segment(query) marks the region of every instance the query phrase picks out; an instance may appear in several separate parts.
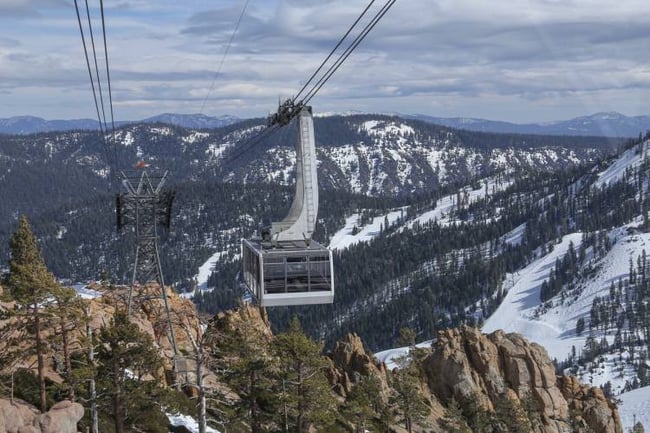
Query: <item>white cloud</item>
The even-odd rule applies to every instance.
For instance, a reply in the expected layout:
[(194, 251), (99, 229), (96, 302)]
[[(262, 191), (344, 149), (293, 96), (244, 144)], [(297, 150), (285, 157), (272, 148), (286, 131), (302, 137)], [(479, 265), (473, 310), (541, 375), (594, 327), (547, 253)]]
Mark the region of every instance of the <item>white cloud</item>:
[[(645, 1), (559, 0), (412, 0), (398, 2), (312, 102), (317, 112), (350, 110), (419, 112), (443, 116), (475, 116), (517, 121), (550, 120), (615, 109), (631, 115), (648, 111), (643, 102), (650, 96), (650, 67), (647, 62), (647, 41), (650, 37), (650, 4)], [(109, 53), (118, 118), (144, 118), (162, 111), (197, 112), (202, 106), (244, 1), (230, 2), (128, 0), (106, 6)], [(206, 106), (207, 114), (264, 115), (276, 105), (278, 97), (288, 97), (297, 91), (368, 2), (364, 0), (283, 0), (251, 3)], [(0, 43), (0, 87), (4, 94), (0, 117), (30, 113), (47, 117), (92, 117), (94, 110), (72, 0), (0, 0), (0, 25), (4, 30)], [(96, 1), (90, 0), (96, 14)]]

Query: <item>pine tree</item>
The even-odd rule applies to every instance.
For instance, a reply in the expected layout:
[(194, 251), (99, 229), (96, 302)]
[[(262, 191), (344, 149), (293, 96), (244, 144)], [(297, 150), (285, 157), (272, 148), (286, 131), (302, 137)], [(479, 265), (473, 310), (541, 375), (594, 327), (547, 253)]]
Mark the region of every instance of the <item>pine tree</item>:
[(212, 343), (212, 334), (206, 332), (207, 326), (200, 319), (195, 322), (192, 319), (192, 315), (187, 312), (182, 311), (179, 315), (179, 322), (178, 324), (185, 334), (192, 347), (192, 354), (188, 358), (193, 358), (195, 365), (196, 384), (192, 384), (196, 387), (197, 397), (197, 420), (199, 433), (207, 433), (207, 393), (205, 384), (206, 372), (208, 369), (210, 359), (209, 354), (209, 344)]
[(368, 393), (364, 388), (364, 381), (354, 386), (354, 387), (348, 395), (343, 408), (343, 414), (355, 427), (355, 431), (360, 432), (365, 432), (369, 421), (374, 415), (374, 411), (371, 402), (372, 394)]
[(445, 415), (441, 422), (441, 426), (449, 433), (472, 433), (464, 418), (462, 410), (457, 401), (453, 397), (445, 411)]
[(645, 431), (643, 424), (640, 421), (635, 423), (632, 429), (632, 433), (644, 433)]
[(577, 320), (576, 325), (576, 333), (578, 336), (581, 335), (584, 330), (585, 326), (584, 319), (585, 318), (581, 317)]
[(398, 344), (402, 346), (406, 346), (410, 347), (415, 346), (416, 337), (416, 333), (411, 328), (407, 327), (401, 327), (399, 333)]
[(397, 371), (394, 375), (392, 385), (395, 392), (391, 401), (395, 403), (401, 412), (404, 418), (405, 427), (409, 433), (413, 431), (414, 426), (424, 423), (431, 410), (426, 400), (420, 392), (420, 384), (419, 371), (413, 364)]
[(54, 321), (55, 335), (63, 353), (62, 375), (65, 380), (68, 387), (68, 399), (74, 402), (75, 398), (76, 377), (73, 373), (72, 360), (72, 349), (71, 332), (88, 319), (84, 312), (83, 301), (72, 288), (62, 288), (54, 293), (53, 297), (54, 301), (51, 309), (54, 317)]
[[(138, 422), (146, 422), (146, 418), (160, 413), (155, 397), (156, 385), (151, 381), (144, 382), (145, 375), (156, 375), (157, 371), (161, 365), (161, 361), (154, 347), (151, 336), (139, 330), (137, 326), (130, 321), (125, 312), (117, 311), (109, 324), (101, 327), (100, 334), (101, 344), (98, 351), (98, 377), (103, 389), (100, 391), (111, 398), (111, 412), (113, 419), (116, 433), (124, 433), (128, 431), (133, 431)], [(127, 412), (130, 416), (127, 423)]]
[(382, 396), (382, 392), (380, 380), (375, 375), (360, 377), (358, 382), (348, 394), (342, 411), (345, 416), (355, 427), (358, 432), (365, 432), (370, 421), (374, 418), (384, 419), (390, 412), (389, 408)]
[(305, 335), (298, 319), (294, 317), (287, 332), (277, 336), (272, 344), (279, 361), (279, 377), (282, 382), (284, 394), (282, 402), (285, 408), (285, 415), (295, 426), (295, 432), (302, 433), (309, 431), (310, 425), (319, 426), (326, 426), (332, 422), (335, 414), (335, 401), (325, 375), (326, 362), (321, 355), (322, 345), (315, 342)]
[[(20, 331), (31, 334), (33, 346), (37, 359), (37, 370), (39, 385), (40, 408), (43, 412), (47, 410), (47, 397), (45, 383), (45, 363), (44, 356), (47, 349), (47, 344), (44, 331), (44, 322), (48, 319), (43, 305), (60, 287), (54, 277), (47, 269), (26, 216), (21, 216), (18, 228), (10, 240), (11, 258), (9, 264), (9, 274), (6, 285), (10, 289), (12, 298), (16, 303), (15, 315)], [(17, 350), (21, 348), (14, 346)]]
[(274, 393), (273, 373), (276, 369), (275, 360), (271, 353), (269, 338), (242, 315), (243, 321), (234, 329), (223, 330), (215, 338), (216, 344), (214, 368), (221, 373), (223, 379), (239, 397), (233, 404), (235, 413), (238, 419), (246, 422), (250, 427), (252, 433), (260, 433), (264, 431), (263, 426), (269, 422), (278, 411), (279, 400)]

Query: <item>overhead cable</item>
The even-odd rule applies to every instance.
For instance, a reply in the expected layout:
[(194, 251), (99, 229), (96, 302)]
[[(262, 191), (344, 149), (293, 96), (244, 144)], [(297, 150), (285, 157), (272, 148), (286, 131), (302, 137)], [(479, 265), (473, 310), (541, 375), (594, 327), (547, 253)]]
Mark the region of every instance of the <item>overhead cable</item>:
[(327, 71), (318, 81), (300, 102), (299, 105), (307, 105), (312, 98), (317, 94), (326, 82), (327, 82), (365, 38), (369, 33), (377, 24), (396, 2), (398, 0), (388, 0), (377, 13), (333, 64)]
[(329, 54), (299, 91), (294, 97), (294, 101), (298, 99), (301, 94), (317, 75), (323, 67), (351, 32), (356, 26), (372, 5), (375, 0), (371, 0), (364, 10), (346, 32)]
[(110, 159), (108, 154), (108, 150), (100, 114), (98, 101), (92, 72), (91, 65), (88, 53), (86, 41), (80, 14), (77, 0), (74, 0), (75, 8), (78, 21), (81, 38), (88, 72), (97, 116), (99, 125), (100, 133), (103, 138), (104, 144), (104, 148), (105, 156), (110, 169)]
[(107, 124), (106, 120), (105, 107), (103, 99), (103, 93), (101, 85), (101, 78), (99, 72), (96, 49), (94, 40), (94, 36), (92, 26), (89, 9), (88, 0), (85, 0), (86, 11), (89, 31), (93, 56), (98, 89), (99, 93), (100, 104), (102, 111), (103, 120), (104, 126), (104, 131), (108, 130), (107, 129)]
[(104, 12), (103, 0), (100, 0), (100, 6), (104, 47), (105, 57), (106, 74), (108, 87), (108, 91), (111, 122), (111, 138), (114, 154), (114, 160), (116, 171), (120, 170), (119, 160), (117, 154), (117, 146), (115, 138), (115, 126), (113, 105), (112, 96), (112, 91), (108, 52)]
[[(110, 80), (110, 72), (108, 64), (108, 56), (103, 5), (103, 1), (100, 0), (100, 6), (102, 17), (102, 21), (103, 47), (105, 52), (106, 70), (107, 77), (111, 118), (113, 142), (112, 157), (111, 156), (111, 148), (107, 140), (108, 128), (99, 64), (97, 57), (97, 52), (94, 40), (94, 35), (88, 0), (85, 0), (86, 14), (88, 24), (88, 33), (90, 37), (90, 44), (92, 48), (93, 59), (91, 64), (88, 45), (79, 7), (78, 0), (74, 0), (76, 14), (88, 72), (95, 107), (99, 126), (99, 131), (103, 145), (108, 170), (109, 191), (117, 177), (117, 151), (114, 138), (114, 120), (112, 102), (112, 92)], [(93, 63), (95, 72), (93, 75)]]
[[(363, 28), (336, 60), (299, 101), (299, 97), (316, 77), (321, 70), (358, 24), (376, 0), (371, 0), (370, 2), (344, 35), (309, 79), (296, 95), (280, 105), (278, 113), (267, 127), (241, 144), (235, 153), (229, 156), (231, 162), (236, 160), (250, 149), (269, 133), (288, 123), (296, 115), (300, 112), (300, 108), (308, 104), (313, 97), (318, 93), (323, 86), (333, 75), (391, 8), (395, 4), (397, 0), (388, 0)], [(278, 120), (282, 118), (282, 123)], [(288, 108), (289, 112), (285, 113)]]
[(237, 21), (234, 29), (230, 37), (223, 54), (220, 63), (214, 76), (207, 94), (204, 99), (199, 113), (202, 114), (206, 104), (209, 96), (213, 90), (216, 82), (220, 75), (226, 56), (227, 56), (235, 36), (238, 30), (241, 23), (249, 2), (249, 0), (245, 0), (245, 2)]

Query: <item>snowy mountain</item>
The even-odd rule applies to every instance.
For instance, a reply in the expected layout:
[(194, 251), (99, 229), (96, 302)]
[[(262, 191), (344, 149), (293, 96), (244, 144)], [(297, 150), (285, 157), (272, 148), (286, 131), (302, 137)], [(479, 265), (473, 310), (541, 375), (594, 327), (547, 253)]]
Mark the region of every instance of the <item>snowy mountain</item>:
[[(462, 131), (387, 115), (353, 115), (315, 118), (322, 195), (317, 240), (336, 246), (337, 304), (313, 309), (304, 321), (306, 329), (331, 341), (352, 329), (364, 336), (372, 350), (389, 347), (401, 325), (413, 326), (421, 336), (431, 338), (434, 328), (481, 320), (492, 310), (507, 274), (527, 266), (530, 252), (557, 237), (557, 232), (533, 220), (548, 213), (545, 203), (554, 191), (564, 191), (602, 159), (624, 142), (599, 138), (502, 135)], [(164, 169), (172, 173), (169, 184), (178, 191), (172, 232), (164, 236), (163, 258), (168, 274), (166, 279), (183, 291), (193, 286), (195, 274), (203, 276), (197, 285), (214, 290), (196, 300), (209, 312), (231, 305), (241, 294), (233, 281), (238, 272), (238, 240), (252, 234), (264, 218), (281, 218), (290, 202), (294, 160), (295, 126), (258, 138), (264, 127), (259, 121), (251, 120), (212, 130), (195, 130), (172, 126), (143, 124), (122, 126), (105, 144), (91, 131), (3, 137), (0, 152), (0, 194), (5, 199), (0, 209), (0, 258), (7, 259), (7, 238), (18, 214), (27, 212), (42, 240), (48, 263), (58, 276), (77, 279), (96, 277), (98, 262), (112, 269), (120, 282), (128, 278), (130, 244), (114, 234), (112, 194), (118, 190), (109, 168), (129, 169), (139, 160), (146, 160), (151, 170)], [(284, 323), (291, 309), (271, 313), (276, 323)], [(598, 192), (622, 198), (628, 197), (630, 190)], [(584, 206), (590, 213), (597, 202), (593, 200)], [(198, 270), (212, 256), (211, 264)]]
[[(648, 156), (650, 139), (630, 147), (615, 157), (580, 173), (560, 186), (538, 188), (540, 195), (525, 194), (538, 209), (517, 227), (516, 219), (505, 225), (498, 240), (478, 241), (464, 248), (452, 247), (445, 261), (414, 258), (420, 265), (377, 286), (367, 297), (357, 292), (355, 302), (333, 309), (334, 319), (316, 328), (322, 333), (326, 327), (355, 327), (374, 316), (380, 316), (379, 323), (389, 321), (389, 328), (372, 323), (386, 332), (405, 323), (421, 332), (422, 347), (429, 347), (433, 335), (421, 321), (427, 310), (448, 315), (433, 327), (443, 327), (457, 313), (465, 321), (482, 323), (482, 332), (506, 331), (519, 333), (544, 347), (559, 368), (578, 376), (581, 381), (601, 388), (605, 394), (620, 399), (622, 420), (627, 432), (638, 420), (648, 426), (647, 408), (650, 397), (649, 316), (647, 306), (650, 300), (650, 265), (646, 258), (650, 249), (650, 225), (645, 201), (650, 189), (650, 160)], [(330, 247), (342, 253), (342, 262), (366, 249), (377, 252), (372, 246), (380, 243), (382, 249), (392, 249), (394, 260), (407, 252), (387, 240), (393, 237), (415, 249), (421, 240), (409, 235), (412, 230), (433, 225), (450, 228), (465, 224), (483, 224), (483, 210), (492, 210), (491, 220), (506, 222), (509, 218), (502, 203), (514, 203), (524, 197), (517, 180), (482, 180), (483, 188), (466, 187), (455, 193), (439, 198), (431, 209), (400, 208), (377, 216), (361, 224), (359, 213), (347, 218), (345, 227), (331, 237)], [(440, 303), (429, 303), (429, 291), (440, 291), (440, 286), (453, 281), (457, 305), (462, 304), (462, 294), (471, 288), (466, 284), (459, 284), (458, 275), (476, 275), (474, 254), (490, 260), (495, 267), (502, 266), (496, 258), (526, 244), (531, 248), (518, 251), (528, 256), (505, 272), (493, 286), (484, 275), (479, 277), (488, 290), (476, 297), (478, 301), (461, 312), (452, 309), (440, 311)], [(377, 357), (394, 367), (393, 359), (408, 352), (408, 348), (395, 348), (378, 352)], [(422, 290), (423, 272), (430, 276), (429, 288)], [(535, 233), (538, 229), (549, 230), (550, 237), (540, 238)], [(412, 302), (395, 307), (399, 300), (409, 297)], [(446, 242), (439, 230), (435, 242)], [(402, 320), (394, 321), (391, 315), (402, 315)], [(488, 223), (483, 230), (492, 230)]]
[(460, 129), (488, 132), (503, 133), (586, 136), (637, 137), (639, 133), (643, 134), (650, 129), (650, 116), (628, 116), (615, 112), (599, 113), (567, 120), (541, 123), (518, 124), (507, 122), (470, 118), (445, 118), (429, 116), (420, 114), (408, 116), (421, 120)]
[[(398, 114), (397, 116), (406, 119), (412, 119), (463, 130), (509, 134), (561, 135), (580, 136), (636, 137), (650, 129), (650, 116), (628, 116), (615, 112), (597, 113), (572, 119), (551, 122), (522, 124), (474, 118), (445, 118), (421, 114), (405, 115)], [(97, 129), (97, 121), (92, 119), (60, 120), (47, 120), (32, 116), (17, 116), (0, 120), (0, 133), (9, 134), (28, 134), (40, 132)], [(230, 125), (243, 120), (235, 116), (226, 115), (218, 116), (210, 116), (203, 114), (183, 114), (165, 113), (137, 121), (116, 121), (116, 127), (131, 123), (163, 123), (193, 129), (210, 129)], [(357, 111), (339, 112), (315, 113), (315, 117), (350, 116), (360, 116), (365, 114)], [(379, 114), (379, 116), (390, 116), (387, 114)]]
[(243, 120), (235, 116), (225, 115), (216, 117), (204, 115), (199, 113), (195, 114), (181, 114), (166, 113), (147, 118), (136, 123), (164, 123), (172, 125), (179, 126), (190, 129), (209, 129), (218, 128), (232, 124)]
[[(30, 116), (16, 116), (10, 118), (0, 119), (0, 134), (19, 134), (23, 135), (37, 133), (59, 131), (88, 130), (98, 130), (98, 120), (88, 119), (58, 120), (46, 120), (38, 117)], [(114, 126), (119, 127), (127, 124), (148, 123), (162, 123), (196, 129), (217, 128), (225, 126), (241, 121), (241, 119), (234, 116), (226, 115), (215, 117), (209, 116), (202, 114), (176, 114), (166, 113), (147, 118), (139, 121), (116, 121)], [(109, 131), (111, 127), (109, 120)]]
[[(500, 171), (555, 170), (594, 161), (616, 145), (601, 138), (577, 138), (526, 136), (498, 136), (451, 129), (385, 115), (353, 115), (317, 119), (315, 128), (322, 187), (375, 196), (385, 195), (398, 196), (429, 191), (454, 184), (462, 184)], [(290, 127), (278, 137), (270, 137), (250, 158), (232, 167), (227, 179), (242, 182), (272, 182), (289, 185), (296, 154), (292, 147), (296, 131)]]
[(9, 134), (28, 134), (52, 131), (75, 130), (84, 130), (97, 129), (98, 124), (96, 120), (88, 119), (64, 120), (46, 120), (38, 117), (30, 116), (18, 116), (9, 118), (0, 119), (0, 133)]
[[(460, 184), (498, 172), (536, 170), (551, 171), (593, 162), (614, 150), (622, 141), (603, 138), (498, 135), (454, 130), (417, 121), (381, 115), (354, 115), (316, 118), (315, 124), (321, 188), (375, 196), (404, 196), (414, 193), (428, 193), (443, 187)], [(71, 164), (81, 169), (91, 185), (104, 181), (112, 170), (128, 169), (143, 158), (153, 168), (170, 170), (179, 181), (190, 179), (218, 179), (239, 183), (268, 183), (287, 185), (292, 183), (295, 160), (295, 144), (297, 133), (294, 125), (273, 134), (260, 135), (264, 127), (260, 121), (250, 120), (212, 130), (197, 130), (165, 125), (138, 124), (121, 126), (114, 136), (107, 134), (105, 143), (98, 141), (96, 133), (87, 131), (44, 134), (33, 136), (7, 136), (2, 138), (0, 166), (10, 170), (24, 164), (25, 173), (32, 172), (32, 183), (44, 173), (34, 164), (43, 164), (45, 171), (61, 169), (61, 165)], [(57, 184), (48, 179), (43, 188)], [(62, 175), (50, 174), (56, 179)]]
[[(598, 253), (598, 247), (581, 245), (587, 238), (584, 232), (577, 231), (563, 235), (545, 254), (539, 252), (536, 260), (506, 277), (504, 287), (505, 297), (499, 308), (484, 322), (483, 329), (487, 332), (498, 329), (521, 333), (544, 346), (552, 357), (562, 361), (571, 356), (572, 349), (583, 350), (589, 337), (614, 339), (614, 330), (606, 327), (601, 330), (592, 325), (592, 333), (576, 331), (578, 319), (583, 319), (588, 329), (593, 323), (592, 309), (599, 299), (616, 298), (612, 291), (612, 284), (619, 285), (626, 281), (626, 296), (631, 296), (633, 289), (629, 287), (633, 265), (650, 250), (650, 236), (645, 225), (643, 214), (639, 209), (639, 214), (624, 225), (608, 229), (600, 234), (608, 245)], [(593, 177), (592, 185), (580, 185), (580, 188), (600, 188), (620, 182), (632, 182), (631, 173), (646, 169), (645, 157), (650, 142), (644, 142), (642, 147), (634, 147), (623, 153), (606, 168)], [(585, 256), (581, 261), (583, 270), (556, 295), (544, 302), (540, 299), (543, 282), (548, 282), (549, 271), (558, 262), (566, 257), (570, 249), (576, 251), (583, 249)], [(647, 188), (644, 184), (638, 194), (643, 197)]]
[[(519, 333), (545, 347), (551, 357), (559, 361), (562, 367), (579, 376), (583, 382), (602, 387), (608, 395), (619, 395), (622, 402), (621, 414), (626, 428), (631, 428), (635, 419), (648, 425), (646, 405), (650, 394), (648, 340), (648, 318), (646, 307), (648, 300), (646, 276), (647, 268), (646, 256), (650, 250), (650, 236), (645, 204), (641, 207), (632, 207), (623, 223), (601, 229), (595, 238), (584, 231), (570, 229), (554, 242), (536, 251), (533, 261), (504, 277), (503, 301), (484, 323), (482, 329), (486, 333), (498, 329)], [(620, 154), (606, 166), (594, 171), (587, 182), (572, 184), (574, 194), (579, 190), (598, 190), (618, 185), (633, 193), (617, 205), (624, 207), (633, 200), (644, 203), (649, 189), (647, 179), (649, 140)], [(614, 213), (614, 208), (605, 212)]]

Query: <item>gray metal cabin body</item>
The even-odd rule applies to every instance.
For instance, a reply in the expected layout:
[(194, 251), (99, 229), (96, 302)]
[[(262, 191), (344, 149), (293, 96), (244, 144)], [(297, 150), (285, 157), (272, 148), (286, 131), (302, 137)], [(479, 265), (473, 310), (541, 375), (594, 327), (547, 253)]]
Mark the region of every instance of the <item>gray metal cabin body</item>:
[(309, 245), (297, 245), (292, 242), (282, 242), (273, 247), (255, 239), (242, 241), (242, 257), (244, 268), (243, 277), (245, 283), (263, 307), (298, 305), (307, 305), (332, 303), (334, 298), (334, 286), (332, 252), (315, 241), (311, 241)]

